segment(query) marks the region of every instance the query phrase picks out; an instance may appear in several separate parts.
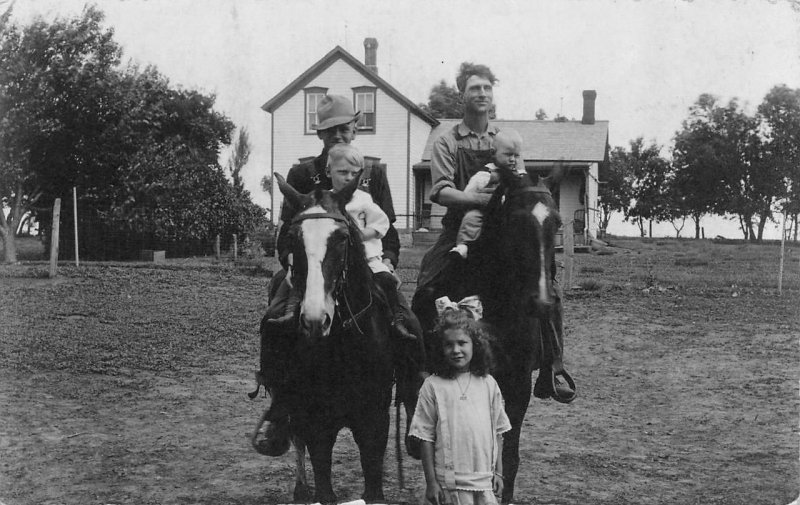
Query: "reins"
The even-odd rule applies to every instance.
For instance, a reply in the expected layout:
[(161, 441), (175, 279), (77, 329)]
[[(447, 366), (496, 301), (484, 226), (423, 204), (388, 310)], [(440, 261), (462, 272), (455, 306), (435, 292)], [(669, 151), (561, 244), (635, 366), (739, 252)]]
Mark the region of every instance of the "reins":
[(366, 313), (373, 305), (373, 297), (372, 290), (367, 290), (369, 295), (369, 301), (366, 306), (354, 314), (348, 298), (346, 289), (347, 283), (347, 272), (349, 264), (349, 254), (350, 248), (356, 246), (350, 233), (350, 221), (342, 214), (327, 212), (317, 213), (299, 214), (293, 218), (292, 224), (296, 224), (309, 219), (331, 219), (337, 222), (345, 224), (348, 228), (348, 245), (345, 249), (341, 272), (335, 281), (333, 290), (337, 311), (340, 306), (340, 299), (343, 299), (349, 317), (346, 319), (340, 314), (343, 328), (348, 329), (353, 325), (361, 336), (365, 336), (364, 332), (358, 324), (358, 319)]

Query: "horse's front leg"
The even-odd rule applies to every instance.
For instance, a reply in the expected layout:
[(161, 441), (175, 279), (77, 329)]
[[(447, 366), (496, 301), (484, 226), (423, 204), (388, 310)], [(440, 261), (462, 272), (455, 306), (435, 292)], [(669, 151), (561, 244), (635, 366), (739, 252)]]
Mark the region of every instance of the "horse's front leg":
[(505, 398), (506, 412), (512, 427), (503, 437), (503, 463), (504, 487), (501, 502), (507, 504), (512, 502), (515, 488), (515, 481), (520, 463), (519, 450), (521, 431), (527, 409), (529, 405), (532, 388), (532, 382), (530, 374), (526, 374), (527, 380), (523, 378), (516, 382), (516, 387), (506, 389), (514, 392)]
[(372, 414), (364, 415), (358, 425), (353, 427), (352, 431), (354, 439), (359, 449), (361, 465), (364, 478), (364, 493), (361, 498), (368, 503), (377, 502), (384, 500), (383, 485), (383, 466), (386, 447), (388, 442), (389, 426), (389, 407), (387, 406)]
[(293, 500), (296, 502), (308, 502), (312, 498), (310, 489), (308, 485), (305, 462), (306, 448), (305, 444), (299, 436), (293, 436), (292, 441), (295, 448), (296, 477), (295, 482), (295, 487), (293, 493)]
[(314, 496), (314, 500), (323, 504), (332, 503), (336, 503), (337, 499), (332, 487), (331, 476), (333, 446), (336, 440), (337, 431), (332, 429), (326, 429), (316, 433), (310, 433), (304, 438), (311, 462), (314, 475), (315, 489)]

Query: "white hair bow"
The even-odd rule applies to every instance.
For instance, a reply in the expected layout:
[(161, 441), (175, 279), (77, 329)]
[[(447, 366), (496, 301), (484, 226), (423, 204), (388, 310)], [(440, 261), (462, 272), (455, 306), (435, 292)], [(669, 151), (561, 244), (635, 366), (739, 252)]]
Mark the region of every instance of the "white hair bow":
[(438, 314), (441, 315), (446, 309), (459, 310), (465, 310), (469, 312), (475, 320), (480, 320), (483, 316), (483, 308), (480, 299), (477, 295), (466, 297), (458, 302), (453, 302), (446, 295), (435, 300), (435, 304)]

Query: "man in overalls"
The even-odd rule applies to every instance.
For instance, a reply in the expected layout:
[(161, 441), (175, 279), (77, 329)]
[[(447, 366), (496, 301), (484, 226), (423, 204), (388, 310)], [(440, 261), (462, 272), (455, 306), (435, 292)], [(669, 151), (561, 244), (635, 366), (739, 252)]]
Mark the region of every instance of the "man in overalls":
[[(459, 261), (450, 252), (456, 242), (457, 234), (464, 212), (470, 209), (486, 207), (491, 197), (492, 189), (482, 193), (467, 193), (463, 191), (472, 175), (481, 170), (488, 170), (486, 165), (492, 161), (494, 138), (499, 129), (490, 123), (489, 116), (493, 106), (493, 85), (498, 81), (487, 66), (464, 62), (455, 81), (464, 101), (464, 115), (461, 123), (443, 134), (434, 142), (431, 155), (431, 201), (447, 208), (442, 224), (443, 229), (437, 241), (422, 259), (418, 276), (417, 288), (412, 301), (412, 310), (416, 313), (425, 335), (433, 329), (437, 315), (435, 300), (446, 294), (453, 281), (447, 276), (463, 275), (462, 265), (454, 265), (453, 261)], [(563, 346), (563, 310), (561, 302), (561, 290), (556, 281), (555, 266), (551, 272), (554, 292), (554, 308), (550, 317), (555, 326), (559, 345), (559, 368), (560, 372), (560, 350)], [(574, 390), (553, 378), (554, 387), (544, 388), (537, 379), (536, 397), (571, 398), (575, 396)], [(541, 383), (555, 372), (547, 365), (540, 370)]]
[(493, 85), (498, 81), (487, 66), (463, 63), (456, 81), (458, 89), (462, 94), (464, 103), (464, 114), (462, 122), (441, 135), (433, 144), (431, 158), (431, 177), (432, 185), (430, 200), (448, 209), (442, 221), (443, 229), (437, 241), (423, 258), (419, 271), (417, 288), (412, 303), (412, 309), (417, 314), (424, 331), (430, 331), (433, 327), (436, 315), (434, 300), (445, 294), (447, 280), (446, 275), (451, 259), (448, 254), (455, 244), (458, 228), (465, 211), (474, 208), (485, 208), (491, 197), (491, 192), (473, 193), (468, 194), (463, 191), (472, 175), (481, 170), (487, 170), (486, 164), (492, 162), (492, 149), (498, 128), (489, 122), (489, 115), (493, 105)]
[[(283, 269), (275, 274), (269, 286), (270, 304), (261, 322), (261, 369), (257, 377), (258, 384), (267, 387), (273, 400), (266, 418), (268, 422), (266, 437), (269, 455), (281, 455), (289, 449), (288, 414), (293, 392), (292, 363), (292, 346), (296, 332), (293, 314), (300, 301), (291, 298), (291, 284), (284, 279), (292, 264), (291, 252), (292, 246), (289, 232), (293, 218), (298, 211), (284, 200), (281, 211), (281, 225), (277, 241), (278, 258)], [(351, 101), (344, 96), (326, 95), (318, 105), (316, 130), (318, 138), (323, 141), (323, 149), (320, 155), (309, 161), (293, 166), (286, 176), (287, 183), (304, 195), (318, 188), (330, 190), (333, 184), (326, 174), (327, 154), (331, 147), (339, 143), (350, 144), (356, 136), (359, 112), (355, 112)], [(398, 385), (404, 380), (416, 380), (424, 359), (422, 333), (419, 323), (402, 294), (397, 292), (401, 310), (393, 331), (400, 341), (401, 355), (394, 358), (401, 365), (398, 369)], [(382, 239), (384, 262), (393, 272), (398, 265), (400, 246), (398, 233), (393, 224), (396, 220), (390, 188), (385, 169), (377, 165), (365, 169), (361, 177), (361, 187), (369, 192), (373, 199), (389, 217), (391, 227)]]

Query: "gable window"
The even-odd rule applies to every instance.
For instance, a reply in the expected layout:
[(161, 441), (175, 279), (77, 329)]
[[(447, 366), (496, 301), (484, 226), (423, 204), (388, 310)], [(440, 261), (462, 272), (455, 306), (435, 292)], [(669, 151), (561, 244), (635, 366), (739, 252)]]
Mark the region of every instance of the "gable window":
[(357, 123), (358, 132), (374, 132), (376, 128), (376, 87), (358, 87), (353, 89), (354, 95), (353, 102), (357, 111), (361, 111), (361, 115)]
[(317, 87), (305, 88), (305, 134), (314, 134), (317, 132), (312, 128), (317, 122), (317, 109), (320, 102), (327, 92), (327, 88)]

